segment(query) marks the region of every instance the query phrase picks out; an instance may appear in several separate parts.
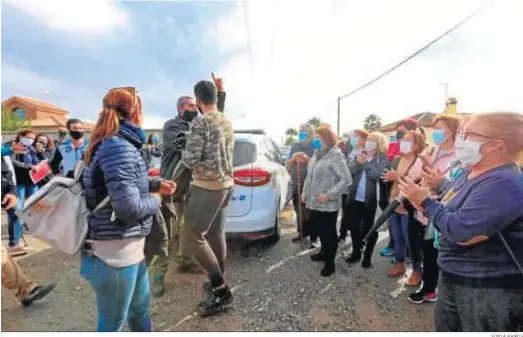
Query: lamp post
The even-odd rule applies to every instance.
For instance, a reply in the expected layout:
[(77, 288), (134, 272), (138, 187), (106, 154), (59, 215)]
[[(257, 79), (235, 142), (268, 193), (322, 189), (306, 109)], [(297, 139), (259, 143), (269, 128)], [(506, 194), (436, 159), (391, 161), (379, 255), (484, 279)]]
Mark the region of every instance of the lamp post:
[(341, 109), (340, 105), (341, 101), (341, 97), (338, 97), (337, 100), (337, 135), (340, 136), (340, 109)]
[(447, 102), (448, 98), (448, 83), (441, 83), (439, 84), (445, 87), (445, 102)]

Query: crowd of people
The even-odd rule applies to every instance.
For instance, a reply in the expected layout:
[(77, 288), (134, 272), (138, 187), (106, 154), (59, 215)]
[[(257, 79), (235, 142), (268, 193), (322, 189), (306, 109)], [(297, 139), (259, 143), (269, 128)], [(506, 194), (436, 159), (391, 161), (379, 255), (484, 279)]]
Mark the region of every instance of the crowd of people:
[[(317, 250), (310, 259), (322, 263), (321, 276), (328, 277), (335, 274), (337, 250), (346, 244), (349, 232), (352, 245), (343, 260), (349, 265), (360, 264), (363, 269), (372, 268), (378, 233), (374, 225), (378, 208), (388, 216), (389, 243), (379, 254), (392, 257), (390, 268), (383, 273), (392, 278), (403, 277), (412, 268), (405, 285), (414, 289), (407, 299), (413, 303), (436, 302), (435, 325), (437, 331), (516, 331), (523, 327), (523, 245), (523, 182), (520, 166), (523, 162), (523, 116), (516, 113), (497, 112), (470, 116), (464, 119), (448, 114), (439, 115), (433, 122), (430, 140), (416, 120), (408, 119), (398, 123), (393, 138), (376, 131), (359, 129), (343, 134), (341, 141), (328, 124), (299, 126), (298, 144), (293, 145), (286, 164), (292, 178), (292, 199), (297, 218), (297, 236), (292, 238), (293, 244), (308, 241)], [(194, 87), (194, 96), (181, 96), (177, 102), (177, 115), (165, 123), (161, 137), (155, 134), (146, 135), (141, 127), (143, 119), (141, 96), (135, 87), (112, 88), (102, 99), (102, 108), (89, 140), (85, 139), (82, 122), (71, 118), (56, 140), (28, 129), (20, 130), (12, 143), (2, 145), (2, 206), (8, 214), (9, 240), (7, 249), (2, 248), (2, 286), (13, 291), (25, 306), (53, 291), (54, 284), (39, 286), (26, 278), (12, 257), (26, 253), (23, 242), (23, 226), (15, 211), (24, 207), (24, 201), (50, 180), (53, 175), (71, 177), (76, 164), (81, 160), (87, 165), (81, 179), (89, 210), (98, 209), (90, 215), (88, 235), (81, 250), (80, 273), (90, 284), (95, 294), (98, 313), (97, 331), (119, 331), (127, 320), (131, 331), (151, 331), (150, 298), (165, 293), (165, 277), (172, 255), (178, 259), (178, 273), (205, 273), (209, 280), (202, 285), (209, 296), (197, 305), (199, 314), (205, 317), (232, 303), (233, 297), (225, 278), (226, 245), (224, 231), (227, 206), (232, 194), (234, 133), (232, 124), (224, 113), (226, 95), (222, 80), (213, 75), (212, 81), (200, 81)], [(29, 173), (46, 159), (53, 173), (35, 184)], [(337, 220), (341, 211), (341, 224), (338, 231)], [(108, 196), (109, 203), (98, 207)]]
[[(349, 266), (361, 262), (361, 268), (371, 268), (373, 253), (378, 238), (375, 223), (378, 206), (388, 217), (389, 243), (379, 254), (392, 257), (391, 266), (385, 273), (390, 278), (406, 277), (408, 263), (412, 270), (405, 282), (406, 286), (415, 288), (407, 298), (412, 303), (436, 302), (435, 327), (437, 331), (520, 331), (523, 327), (523, 216), (523, 176), (520, 169), (523, 164), (523, 116), (517, 113), (497, 112), (474, 115), (461, 119), (456, 115), (440, 114), (433, 121), (430, 146), (424, 128), (411, 118), (396, 124), (396, 134), (389, 138), (380, 132), (357, 129), (343, 135), (340, 142), (328, 124), (322, 124), (315, 129), (306, 123), (299, 128), (299, 142), (292, 147), (287, 164), (293, 180), (293, 202), (298, 222), (298, 235), (291, 241), (297, 243), (309, 238), (312, 248), (318, 236), (322, 244), (317, 253), (311, 255), (311, 260), (325, 263), (320, 275), (327, 277), (335, 272), (335, 255), (339, 244), (343, 245), (350, 230), (352, 249), (346, 254), (345, 261)], [(339, 233), (336, 226), (339, 211), (342, 217)]]

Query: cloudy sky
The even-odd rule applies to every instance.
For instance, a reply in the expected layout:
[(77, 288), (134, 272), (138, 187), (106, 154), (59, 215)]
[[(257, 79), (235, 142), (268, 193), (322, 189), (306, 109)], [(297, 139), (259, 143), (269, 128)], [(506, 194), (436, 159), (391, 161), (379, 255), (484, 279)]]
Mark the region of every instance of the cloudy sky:
[[(396, 64), (487, 2), (483, 0), (257, 0), (242, 2), (152, 2), (144, 1), (108, 2), (100, 0), (2, 0), (1, 99), (17, 94), (49, 100), (71, 111), (73, 116), (95, 121), (102, 96), (111, 86), (136, 85), (144, 97), (145, 127), (161, 127), (165, 120), (174, 116), (176, 96), (192, 93), (193, 83), (210, 76), (211, 70), (223, 77), (228, 91), (226, 110), (237, 127), (260, 127), (279, 140), (284, 130), (314, 116), (335, 125), (337, 97), (359, 86)], [(440, 112), (443, 108), (445, 89), (441, 83), (448, 83), (449, 95), (458, 97), (458, 111), (479, 112), (497, 109), (523, 111), (523, 97), (520, 92), (523, 75), (523, 0), (497, 0), (482, 13), (401, 68), (377, 83), (342, 101), (342, 130), (360, 127), (365, 114), (378, 113), (386, 123), (422, 111)]]

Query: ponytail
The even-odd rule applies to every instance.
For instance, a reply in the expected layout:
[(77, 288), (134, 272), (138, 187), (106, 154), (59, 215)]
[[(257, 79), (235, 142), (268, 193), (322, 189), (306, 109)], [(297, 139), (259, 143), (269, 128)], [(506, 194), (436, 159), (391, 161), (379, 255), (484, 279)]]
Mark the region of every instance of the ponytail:
[(114, 107), (104, 107), (100, 114), (99, 118), (92, 133), (90, 141), (87, 149), (84, 156), (84, 161), (86, 165), (90, 165), (94, 151), (100, 143), (104, 141), (104, 140), (113, 136), (119, 131), (120, 125), (120, 119), (118, 114)]

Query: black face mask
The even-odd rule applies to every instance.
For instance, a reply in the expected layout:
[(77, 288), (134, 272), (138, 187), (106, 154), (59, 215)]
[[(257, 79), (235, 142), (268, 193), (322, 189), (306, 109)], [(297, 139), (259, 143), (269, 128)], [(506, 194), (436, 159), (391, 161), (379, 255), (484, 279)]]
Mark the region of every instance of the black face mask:
[(404, 137), (405, 133), (406, 132), (401, 131), (397, 131), (396, 134), (396, 138), (398, 141), (402, 139)]
[(76, 140), (80, 139), (83, 137), (84, 133), (81, 131), (79, 131), (71, 130), (69, 133), (71, 137), (72, 138)]
[(184, 113), (183, 118), (188, 121), (190, 122), (191, 121), (198, 116), (198, 111), (187, 111), (187, 109)]

